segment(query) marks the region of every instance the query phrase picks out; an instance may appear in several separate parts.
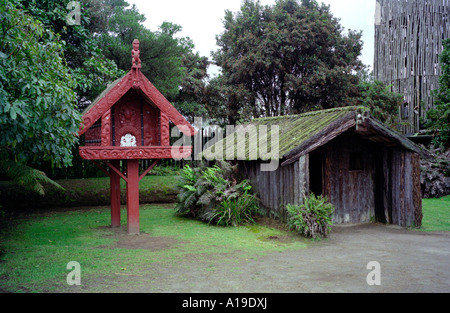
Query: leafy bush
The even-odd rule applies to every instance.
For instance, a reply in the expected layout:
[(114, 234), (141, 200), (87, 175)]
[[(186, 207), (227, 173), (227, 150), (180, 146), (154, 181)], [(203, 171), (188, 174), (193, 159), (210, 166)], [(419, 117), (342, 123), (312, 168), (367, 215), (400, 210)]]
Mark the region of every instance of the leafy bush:
[(177, 167), (174, 167), (161, 165), (157, 165), (150, 171), (148, 175), (159, 176), (169, 176), (180, 175), (181, 170)]
[(450, 37), (442, 42), (444, 47), (443, 51), (439, 57), (440, 64), (442, 69), (442, 74), (439, 79), (439, 88), (432, 91), (432, 94), (435, 99), (435, 107), (427, 112), (427, 122), (425, 126), (434, 133), (433, 143), (435, 147), (443, 146), (447, 148), (450, 147)]
[(450, 171), (450, 150), (444, 151), (440, 148), (434, 149), (430, 146), (429, 150), (422, 146), (427, 153), (429, 157), (420, 158), (420, 178), (422, 194), (422, 198), (440, 198), (449, 194), (450, 194), (450, 187), (449, 183)]
[(246, 191), (242, 194), (235, 198), (227, 199), (221, 202), (219, 206), (214, 210), (215, 212), (210, 221), (215, 221), (216, 224), (222, 226), (235, 226), (249, 222), (254, 223), (253, 216), (259, 209), (258, 201), (255, 195), (249, 193)]
[(258, 201), (255, 195), (251, 193), (251, 186), (247, 180), (243, 180), (239, 182), (235, 176), (236, 168), (227, 163), (220, 163), (220, 167), (217, 165), (210, 167), (203, 166), (192, 168), (188, 165), (183, 168), (178, 186), (179, 190), (178, 201), (175, 209), (177, 214), (192, 217), (210, 223), (223, 226), (234, 226), (248, 222), (253, 222), (252, 216), (258, 209)]
[(394, 128), (398, 128), (400, 125), (398, 119), (398, 109), (403, 103), (403, 95), (389, 91), (391, 86), (387, 85), (380, 81), (374, 81), (372, 82), (360, 82), (358, 86), (360, 94), (358, 101), (359, 101), (361, 105), (369, 108), (372, 116), (381, 121), (388, 126)]
[(288, 222), (288, 226), (292, 229), (294, 229), (306, 237), (316, 238), (319, 236), (327, 237), (328, 234), (331, 228), (332, 221), (331, 220), (331, 216), (335, 209), (333, 205), (329, 203), (327, 197), (321, 196), (315, 196), (312, 192), (309, 197), (305, 197), (304, 203), (298, 206), (289, 204), (286, 206), (289, 215)]

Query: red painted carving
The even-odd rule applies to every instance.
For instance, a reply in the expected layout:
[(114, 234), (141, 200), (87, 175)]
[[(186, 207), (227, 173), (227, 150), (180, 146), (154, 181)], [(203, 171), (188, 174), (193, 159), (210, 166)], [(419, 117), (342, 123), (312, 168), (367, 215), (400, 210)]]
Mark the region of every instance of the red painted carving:
[(128, 77), (132, 75), (131, 71), (127, 74), (111, 89), (106, 96), (99, 99), (97, 103), (93, 105), (91, 109), (83, 115), (78, 135), (80, 136), (86, 132), (98, 119), (102, 117), (103, 113), (111, 108), (131, 87), (130, 85), (126, 83)]
[[(192, 152), (192, 147), (181, 146), (177, 147), (170, 147), (170, 136), (169, 121), (173, 122), (186, 135), (191, 136), (195, 135), (195, 130), (140, 71), (141, 65), (139, 46), (139, 41), (135, 40), (131, 51), (132, 63), (132, 68), (123, 78), (113, 83), (105, 94), (92, 105), (83, 116), (78, 135), (80, 136), (86, 133), (86, 139), (90, 144), (79, 148), (79, 153), (82, 158), (89, 160), (105, 160), (111, 169), (109, 173), (111, 186), (111, 226), (120, 226), (120, 178), (126, 179), (127, 185), (127, 216), (129, 233), (139, 233), (139, 163), (139, 159), (177, 159), (189, 157)], [(119, 160), (126, 160), (127, 168), (126, 177), (118, 169), (120, 164)], [(143, 176), (148, 172), (150, 168), (141, 175)]]
[(169, 120), (166, 115), (162, 111), (161, 113), (160, 119), (161, 123), (161, 145), (164, 146), (169, 146), (170, 144), (170, 137), (169, 124)]
[(101, 129), (99, 124), (95, 124), (86, 132), (85, 141), (86, 146), (96, 146), (100, 145), (101, 135)]
[(157, 108), (147, 103), (144, 103), (143, 108), (144, 130), (144, 146), (158, 146), (163, 144), (160, 144), (160, 119), (159, 121), (160, 110)]
[(79, 132), (79, 137), (83, 134), (101, 117), (103, 113), (109, 109), (123, 97), (129, 90), (133, 88), (133, 76), (137, 75), (139, 83), (139, 87), (138, 90), (142, 91), (142, 95), (147, 102), (156, 106), (160, 110), (166, 114), (169, 120), (170, 120), (176, 125), (184, 125), (183, 132), (186, 136), (193, 136), (196, 132), (192, 126), (185, 119), (152, 84), (139, 70), (136, 74), (134, 70), (131, 70), (110, 90), (106, 96), (102, 98), (87, 112), (83, 116), (83, 120)]
[(111, 110), (107, 110), (103, 115), (101, 121), (101, 145), (104, 146), (111, 146)]
[(137, 146), (141, 146), (141, 130), (140, 107), (139, 98), (137, 94), (133, 91), (129, 91), (115, 106), (115, 140), (116, 146), (120, 146), (121, 138), (127, 134), (129, 134), (135, 137)]
[(192, 152), (192, 147), (188, 146), (170, 147), (155, 146), (151, 147), (110, 147), (97, 146), (97, 147), (79, 147), (79, 153), (82, 158), (88, 160), (113, 160), (136, 159), (158, 159), (185, 158), (190, 156)]
[(141, 66), (140, 54), (139, 47), (139, 40), (137, 39), (136, 38), (133, 42), (133, 48), (131, 52), (132, 60), (132, 68), (140, 68)]

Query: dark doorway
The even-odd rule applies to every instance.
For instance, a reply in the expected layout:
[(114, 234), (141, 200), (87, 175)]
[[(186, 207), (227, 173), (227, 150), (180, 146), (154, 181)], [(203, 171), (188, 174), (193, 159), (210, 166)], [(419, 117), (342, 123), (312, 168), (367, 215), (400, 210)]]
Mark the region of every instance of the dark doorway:
[(323, 191), (323, 156), (320, 154), (310, 154), (309, 163), (309, 172), (310, 188), (310, 192), (314, 193), (316, 195), (322, 195)]
[(375, 221), (382, 223), (387, 223), (386, 214), (386, 202), (389, 202), (386, 194), (389, 190), (386, 188), (389, 183), (385, 180), (389, 177), (384, 176), (389, 173), (389, 164), (385, 159), (387, 156), (381, 149), (374, 153), (375, 159), (374, 163), (375, 169), (374, 173), (375, 191)]

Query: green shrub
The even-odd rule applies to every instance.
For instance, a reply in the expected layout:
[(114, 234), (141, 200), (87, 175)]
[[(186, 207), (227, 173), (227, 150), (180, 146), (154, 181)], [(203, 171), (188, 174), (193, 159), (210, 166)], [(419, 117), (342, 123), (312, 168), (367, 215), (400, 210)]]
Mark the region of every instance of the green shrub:
[(215, 208), (214, 213), (209, 222), (213, 221), (220, 226), (235, 226), (246, 223), (254, 223), (253, 216), (258, 211), (259, 207), (257, 198), (253, 194), (249, 194), (246, 190), (243, 194), (238, 196), (238, 197), (226, 199), (220, 203), (220, 205)]
[(258, 200), (251, 192), (252, 187), (246, 179), (239, 182), (235, 176), (236, 168), (227, 163), (219, 163), (220, 167), (217, 165), (210, 167), (200, 166), (192, 169), (188, 164), (183, 168), (178, 186), (179, 190), (178, 201), (175, 209), (177, 214), (195, 218), (206, 222), (224, 226), (235, 226), (247, 222), (253, 222), (252, 215), (258, 210)]
[(330, 203), (328, 201), (327, 197), (321, 196), (315, 196), (312, 192), (309, 197), (304, 197), (304, 203), (298, 206), (289, 204), (287, 206), (288, 216), (288, 226), (292, 229), (294, 229), (306, 237), (315, 238), (320, 236), (327, 237), (328, 234), (331, 228), (332, 223), (331, 216), (334, 211), (334, 206)]
[(161, 176), (171, 176), (180, 175), (181, 170), (177, 167), (160, 165), (157, 165), (150, 171), (148, 175)]

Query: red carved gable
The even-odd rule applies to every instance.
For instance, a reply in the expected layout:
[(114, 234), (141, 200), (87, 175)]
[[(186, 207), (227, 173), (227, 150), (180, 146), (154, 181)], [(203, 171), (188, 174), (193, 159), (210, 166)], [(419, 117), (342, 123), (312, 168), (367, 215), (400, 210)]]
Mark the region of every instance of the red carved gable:
[(175, 157), (186, 157), (190, 155), (192, 147), (170, 147), (170, 129), (169, 122), (172, 121), (186, 136), (193, 136), (196, 131), (140, 71), (141, 67), (137, 39), (133, 42), (132, 59), (132, 68), (126, 75), (109, 86), (84, 112), (78, 135), (86, 134), (86, 147), (80, 147), (80, 155), (85, 159), (103, 159), (107, 160), (124, 159), (161, 159)]
[(108, 87), (106, 92), (102, 93), (84, 113), (82, 119), (82, 124), (80, 127), (78, 135), (81, 136), (99, 119), (131, 90), (136, 90), (143, 99), (146, 104), (157, 108), (171, 121), (177, 126), (185, 126), (179, 128), (186, 136), (193, 136), (196, 132), (192, 126), (187, 121), (154, 86), (138, 69), (131, 69), (125, 76)]

